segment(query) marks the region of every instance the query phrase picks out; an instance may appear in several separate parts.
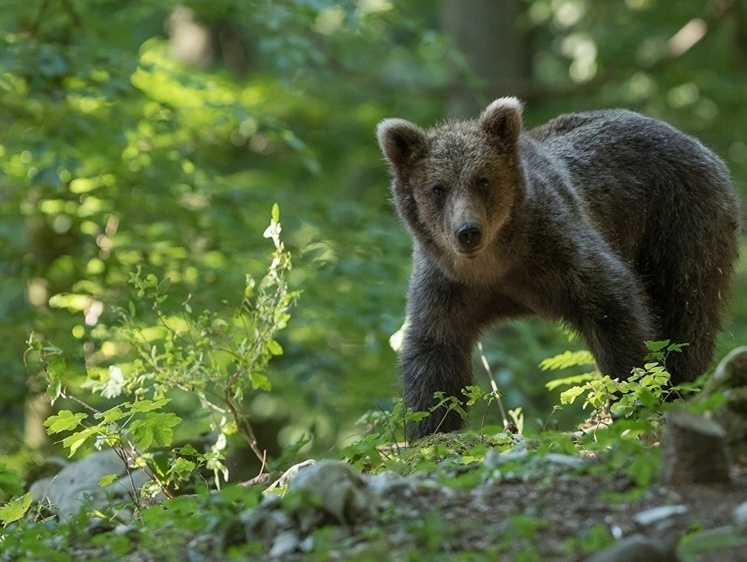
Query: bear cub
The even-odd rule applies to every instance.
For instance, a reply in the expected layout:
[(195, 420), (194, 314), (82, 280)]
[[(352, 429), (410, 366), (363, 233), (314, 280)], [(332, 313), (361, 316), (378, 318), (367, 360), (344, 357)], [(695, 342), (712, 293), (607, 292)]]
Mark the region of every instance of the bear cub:
[[(406, 407), (425, 412), (435, 405), (434, 393), (439, 391), (463, 401), (462, 389), (472, 383), (471, 353), (482, 331), (496, 321), (529, 315), (560, 321), (583, 336), (601, 372), (622, 380), (645, 359), (645, 341), (666, 339), (689, 345), (666, 360), (674, 384), (692, 380), (708, 369), (738, 249), (741, 210), (725, 163), (698, 141), (665, 123), (623, 109), (563, 115), (542, 126), (526, 131), (522, 129), (522, 104), (514, 97), (503, 97), (492, 102), (476, 120), (449, 122), (427, 130), (401, 119), (386, 119), (377, 127), (378, 142), (390, 168), (395, 208), (413, 236), (413, 266), (407, 304), (408, 325), (400, 358)], [(435, 410), (413, 432), (416, 437), (461, 428), (462, 420), (454, 411)]]

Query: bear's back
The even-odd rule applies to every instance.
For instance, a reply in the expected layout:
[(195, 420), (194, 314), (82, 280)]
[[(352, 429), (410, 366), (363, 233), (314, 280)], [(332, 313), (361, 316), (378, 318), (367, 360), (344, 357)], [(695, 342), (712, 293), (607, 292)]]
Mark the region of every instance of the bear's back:
[(696, 175), (703, 170), (707, 171), (717, 183), (724, 183), (730, 191), (730, 180), (728, 171), (722, 161), (699, 141), (664, 122), (625, 109), (614, 109), (562, 115), (525, 133), (543, 153), (565, 163), (571, 173), (582, 177), (591, 172), (595, 177), (607, 170), (646, 183), (658, 183), (664, 178), (690, 172)]
[(642, 242), (656, 240), (663, 244), (671, 244), (675, 238), (681, 238), (683, 231), (717, 228), (716, 224), (732, 223), (739, 207), (728, 170), (720, 158), (694, 138), (663, 122), (626, 110), (617, 109), (563, 115), (525, 133), (530, 142), (526, 144), (525, 161), (547, 167), (547, 161), (563, 170), (563, 175), (569, 183), (558, 188), (557, 183), (551, 189), (573, 192), (583, 204), (589, 219), (620, 254), (635, 260)]

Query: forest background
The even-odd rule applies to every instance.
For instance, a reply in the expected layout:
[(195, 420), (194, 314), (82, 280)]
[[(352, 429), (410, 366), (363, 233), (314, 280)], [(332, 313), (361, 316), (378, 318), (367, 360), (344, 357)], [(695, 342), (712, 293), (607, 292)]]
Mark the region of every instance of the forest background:
[[(81, 409), (75, 401), (60, 400), (51, 407), (41, 366), (26, 354), (30, 335), (62, 349), (65, 360), (61, 383), (105, 409), (115, 401), (89, 397), (80, 386), (88, 377), (107, 383), (119, 371), (126, 377), (133, 367), (133, 348), (122, 336), (118, 310), (140, 300), (130, 280), (134, 272), (170, 280), (169, 298), (162, 303), (163, 314), (178, 316), (185, 306), (229, 315), (244, 295), (246, 275), (262, 276), (274, 247), (263, 235), (275, 202), (281, 210), (282, 238), (294, 261), (288, 282), (299, 294), (266, 375), (271, 388), (247, 391), (246, 410), (262, 447), (272, 454), (307, 437), (307, 455), (323, 455), (363, 431), (356, 421), (368, 410), (389, 409), (399, 390), (390, 338), (403, 324), (411, 241), (389, 202), (387, 173), (372, 133), (377, 122), (396, 115), (426, 126), (447, 117), (471, 117), (496, 96), (516, 95), (526, 102), (525, 125), (537, 125), (562, 112), (623, 106), (667, 121), (701, 139), (727, 161), (743, 199), (747, 191), (747, 2), (743, 0), (348, 0), (228, 0), (217, 2), (74, 0), (4, 0), (0, 18), (0, 340), (0, 462), (24, 473), (56, 449), (41, 423), (58, 408)], [(549, 376), (537, 367), (543, 358), (577, 346), (556, 325), (524, 320), (497, 328), (483, 343), (508, 408), (523, 407), (529, 423), (573, 426), (579, 412), (552, 412), (558, 396), (544, 389)], [(747, 342), (747, 270), (740, 266), (717, 356)], [(170, 404), (185, 421), (175, 432), (185, 440), (207, 430), (209, 423), (196, 398), (182, 394)], [(151, 308), (142, 306), (135, 316), (140, 330), (158, 347), (166, 336)], [(233, 478), (251, 477), (256, 471), (239, 452), (229, 464)], [(498, 411), (474, 413), (472, 424), (496, 422)]]

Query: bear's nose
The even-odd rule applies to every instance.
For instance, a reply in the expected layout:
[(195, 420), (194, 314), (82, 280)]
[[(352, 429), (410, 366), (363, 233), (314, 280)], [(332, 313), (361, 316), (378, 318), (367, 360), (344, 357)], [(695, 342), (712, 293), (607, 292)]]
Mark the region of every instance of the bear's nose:
[(482, 235), (481, 230), (478, 226), (471, 224), (467, 224), (461, 226), (456, 232), (456, 237), (463, 250), (467, 251), (474, 250), (480, 243)]

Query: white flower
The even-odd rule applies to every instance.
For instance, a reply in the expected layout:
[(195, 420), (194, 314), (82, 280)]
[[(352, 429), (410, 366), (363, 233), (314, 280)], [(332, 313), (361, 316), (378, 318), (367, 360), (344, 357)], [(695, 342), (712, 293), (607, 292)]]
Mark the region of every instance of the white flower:
[(276, 248), (280, 248), (280, 239), (281, 227), (280, 223), (273, 219), (269, 225), (264, 232), (263, 236), (266, 238), (271, 238)]
[(125, 385), (125, 382), (123, 374), (120, 368), (116, 366), (109, 366), (109, 379), (101, 391), (101, 393), (104, 398), (114, 398), (120, 395)]

